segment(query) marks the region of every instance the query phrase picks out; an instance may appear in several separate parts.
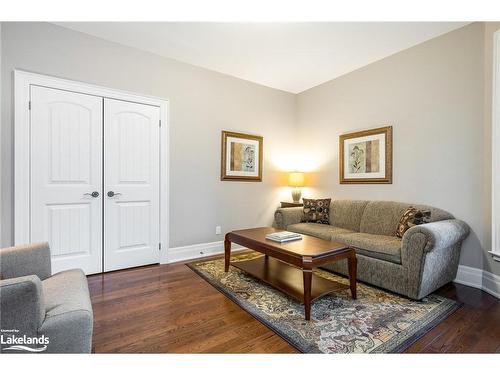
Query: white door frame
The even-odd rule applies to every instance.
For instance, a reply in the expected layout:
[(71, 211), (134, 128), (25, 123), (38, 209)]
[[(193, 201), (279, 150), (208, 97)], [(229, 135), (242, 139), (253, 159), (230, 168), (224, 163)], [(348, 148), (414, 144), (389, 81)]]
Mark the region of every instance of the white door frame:
[(169, 238), (169, 217), (168, 213), (169, 191), (169, 141), (168, 100), (149, 96), (145, 96), (95, 85), (19, 70), (14, 70), (14, 127), (15, 131), (14, 152), (15, 161), (14, 176), (15, 185), (14, 194), (14, 219), (15, 245), (29, 243), (31, 230), (30, 225), (30, 86), (33, 85), (80, 93), (107, 98), (152, 105), (160, 108), (160, 118), (161, 124), (160, 135), (160, 235), (161, 249), (158, 253), (158, 261), (165, 258), (168, 250)]
[(491, 249), (489, 252), (495, 260), (500, 261), (500, 176), (500, 88), (500, 31), (496, 31), (493, 36), (493, 64), (492, 103), (492, 191), (492, 238)]

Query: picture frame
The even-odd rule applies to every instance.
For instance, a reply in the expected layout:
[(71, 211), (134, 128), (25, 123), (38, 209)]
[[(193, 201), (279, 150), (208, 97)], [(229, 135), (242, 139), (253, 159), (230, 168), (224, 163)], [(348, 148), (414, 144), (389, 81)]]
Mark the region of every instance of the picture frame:
[(392, 126), (386, 126), (378, 128), (350, 133), (344, 134), (339, 136), (339, 160), (340, 166), (339, 170), (340, 184), (392, 184), (393, 153)]
[(254, 135), (247, 134), (228, 131), (222, 131), (221, 144), (221, 181), (237, 181), (262, 182), (263, 153), (263, 137)]

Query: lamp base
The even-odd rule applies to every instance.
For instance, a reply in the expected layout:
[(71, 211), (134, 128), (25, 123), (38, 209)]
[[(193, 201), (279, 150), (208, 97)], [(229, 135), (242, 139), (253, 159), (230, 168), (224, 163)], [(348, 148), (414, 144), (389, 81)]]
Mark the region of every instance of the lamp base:
[(299, 188), (294, 188), (292, 191), (292, 198), (294, 203), (299, 203), (299, 202), (301, 198), (301, 189)]

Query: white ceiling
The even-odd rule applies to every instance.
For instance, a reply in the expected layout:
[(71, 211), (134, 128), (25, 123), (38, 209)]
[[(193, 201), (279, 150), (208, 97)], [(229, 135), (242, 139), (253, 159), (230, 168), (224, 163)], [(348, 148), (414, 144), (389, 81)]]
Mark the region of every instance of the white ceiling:
[(56, 24), (125, 45), (271, 87), (294, 93), (298, 93), (410, 47), (465, 25), (465, 22), (414, 22), (386, 23), (382, 22), (322, 23), (223, 23), (151, 22), (72, 22)]

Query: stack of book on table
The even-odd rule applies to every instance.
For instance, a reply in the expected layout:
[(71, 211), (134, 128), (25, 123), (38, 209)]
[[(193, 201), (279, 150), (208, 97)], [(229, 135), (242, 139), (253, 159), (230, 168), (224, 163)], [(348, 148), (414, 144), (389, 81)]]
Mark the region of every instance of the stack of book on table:
[(300, 234), (287, 231), (280, 231), (282, 232), (277, 232), (266, 235), (266, 239), (282, 243), (285, 242), (297, 240), (301, 240), (302, 239), (302, 235)]

